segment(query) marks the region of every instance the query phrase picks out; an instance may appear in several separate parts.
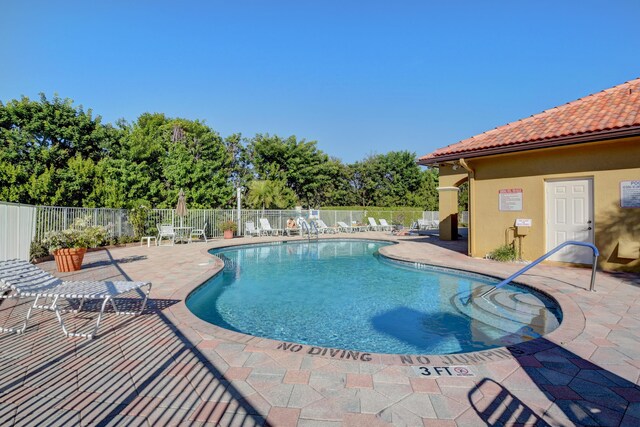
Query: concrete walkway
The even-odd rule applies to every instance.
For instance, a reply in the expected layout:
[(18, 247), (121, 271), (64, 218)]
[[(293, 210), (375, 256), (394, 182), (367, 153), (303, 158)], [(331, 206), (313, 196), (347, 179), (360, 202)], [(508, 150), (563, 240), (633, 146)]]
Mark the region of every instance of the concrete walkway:
[[(595, 293), (587, 292), (590, 270), (543, 265), (534, 268), (520, 281), (549, 293), (561, 303), (565, 318), (561, 327), (544, 338), (498, 350), (451, 356), (414, 355), (410, 356), (372, 355), (355, 360), (330, 351), (323, 354), (310, 354), (308, 346), (294, 346), (227, 331), (200, 321), (187, 310), (183, 301), (190, 291), (222, 268), (222, 263), (206, 251), (229, 242), (219, 241), (169, 247), (132, 247), (87, 253), (81, 272), (63, 275), (75, 280), (88, 278), (153, 281), (150, 307), (139, 317), (107, 315), (97, 339), (64, 338), (52, 313), (38, 311), (25, 335), (0, 334), (0, 425), (182, 425), (373, 426), (392, 425), (425, 426), (532, 425), (640, 425), (640, 277), (636, 275), (598, 273)], [(384, 248), (384, 254), (395, 258), (458, 268), (505, 278), (521, 266), (467, 258), (460, 242), (441, 243), (431, 236), (400, 238), (400, 244)], [(419, 366), (443, 367), (467, 365), (475, 377), (423, 377)], [(14, 323), (27, 303), (16, 305), (6, 301), (0, 305), (1, 317)], [(89, 311), (67, 319), (74, 328), (88, 328), (97, 314)], [(387, 234), (370, 232), (356, 237), (393, 239)], [(274, 240), (270, 238), (234, 239), (233, 244)], [(38, 266), (54, 272), (53, 261)]]

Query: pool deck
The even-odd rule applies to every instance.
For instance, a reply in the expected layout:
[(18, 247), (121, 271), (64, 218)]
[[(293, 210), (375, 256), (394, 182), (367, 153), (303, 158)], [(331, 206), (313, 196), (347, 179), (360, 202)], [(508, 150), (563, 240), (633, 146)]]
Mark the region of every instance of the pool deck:
[[(338, 351), (323, 351), (229, 332), (200, 321), (187, 310), (183, 301), (190, 291), (222, 268), (222, 263), (207, 253), (207, 249), (232, 244), (265, 242), (281, 239), (262, 237), (163, 247), (134, 246), (87, 253), (81, 272), (55, 275), (71, 279), (141, 280), (154, 282), (149, 305), (141, 317), (106, 315), (97, 339), (64, 338), (53, 313), (38, 311), (24, 335), (0, 334), (0, 425), (173, 425), (374, 426), (395, 425), (418, 426), (541, 425), (639, 426), (640, 417), (640, 275), (597, 273), (596, 292), (589, 292), (590, 269), (541, 264), (528, 272), (520, 281), (553, 295), (560, 303), (566, 316), (560, 328), (547, 336), (522, 345), (452, 358), (428, 356), (358, 355), (357, 360)], [(523, 266), (470, 258), (465, 255), (466, 242), (441, 242), (434, 236), (391, 237), (388, 233), (371, 232), (337, 236), (395, 239), (401, 243), (383, 249), (388, 257), (468, 270), (505, 278)], [(87, 328), (97, 314), (89, 311), (68, 319), (74, 327)], [(450, 377), (444, 367), (466, 365), (474, 377)], [(18, 315), (25, 304), (13, 308), (6, 300), (0, 307), (2, 317)], [(439, 368), (440, 377), (422, 377), (420, 367)], [(56, 264), (47, 261), (38, 266), (53, 272)]]

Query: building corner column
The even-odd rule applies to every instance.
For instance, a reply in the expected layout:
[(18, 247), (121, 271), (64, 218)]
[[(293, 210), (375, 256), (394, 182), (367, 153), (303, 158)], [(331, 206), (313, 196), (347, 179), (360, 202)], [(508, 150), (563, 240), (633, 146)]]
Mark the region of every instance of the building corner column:
[(439, 236), (441, 240), (449, 241), (458, 239), (458, 199), (459, 187), (438, 187), (439, 201), (439, 217), (440, 221), (439, 226)]

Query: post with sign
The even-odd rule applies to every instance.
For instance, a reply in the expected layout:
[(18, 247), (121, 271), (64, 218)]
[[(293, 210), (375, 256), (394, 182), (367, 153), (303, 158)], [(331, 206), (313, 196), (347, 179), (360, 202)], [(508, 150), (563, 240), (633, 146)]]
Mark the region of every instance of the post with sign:
[(519, 259), (523, 260), (523, 250), (522, 243), (523, 237), (529, 234), (529, 231), (532, 224), (532, 219), (516, 219), (515, 224), (515, 234), (518, 239), (518, 245)]

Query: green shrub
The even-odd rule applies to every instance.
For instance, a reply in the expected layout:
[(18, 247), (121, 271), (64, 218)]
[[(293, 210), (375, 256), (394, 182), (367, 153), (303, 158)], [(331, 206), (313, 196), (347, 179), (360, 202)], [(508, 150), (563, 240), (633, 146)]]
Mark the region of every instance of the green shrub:
[(103, 244), (107, 240), (108, 233), (105, 227), (99, 226), (95, 226), (91, 224), (91, 216), (76, 218), (69, 229), (58, 231), (51, 231), (46, 233), (42, 243), (48, 247), (50, 253), (62, 248), (84, 248), (95, 247)]
[(408, 227), (418, 219), (422, 219), (423, 215), (423, 209), (416, 207), (375, 207), (371, 206), (367, 207), (357, 206), (344, 206), (340, 207), (322, 207), (321, 210), (335, 210), (340, 211), (344, 210), (359, 211), (363, 213), (364, 217), (364, 222), (367, 223), (367, 217), (373, 217), (377, 221), (382, 218), (386, 219), (389, 223), (398, 224)]
[(499, 247), (488, 254), (487, 258), (502, 262), (509, 262), (517, 260), (517, 255), (516, 250), (514, 245), (506, 244)]
[(150, 209), (148, 205), (140, 204), (129, 210), (129, 221), (133, 227), (134, 231), (134, 236), (138, 239), (143, 236), (147, 235), (147, 225)]
[(228, 231), (230, 230), (234, 232), (237, 230), (237, 225), (234, 221), (228, 220), (218, 224), (218, 228), (222, 231)]
[(131, 243), (137, 241), (137, 240), (135, 237), (126, 235), (122, 235), (117, 239), (117, 243), (120, 244), (124, 244)]
[(30, 247), (30, 260), (33, 261), (36, 259), (46, 257), (49, 255), (49, 249), (47, 245), (41, 242), (32, 241)]

